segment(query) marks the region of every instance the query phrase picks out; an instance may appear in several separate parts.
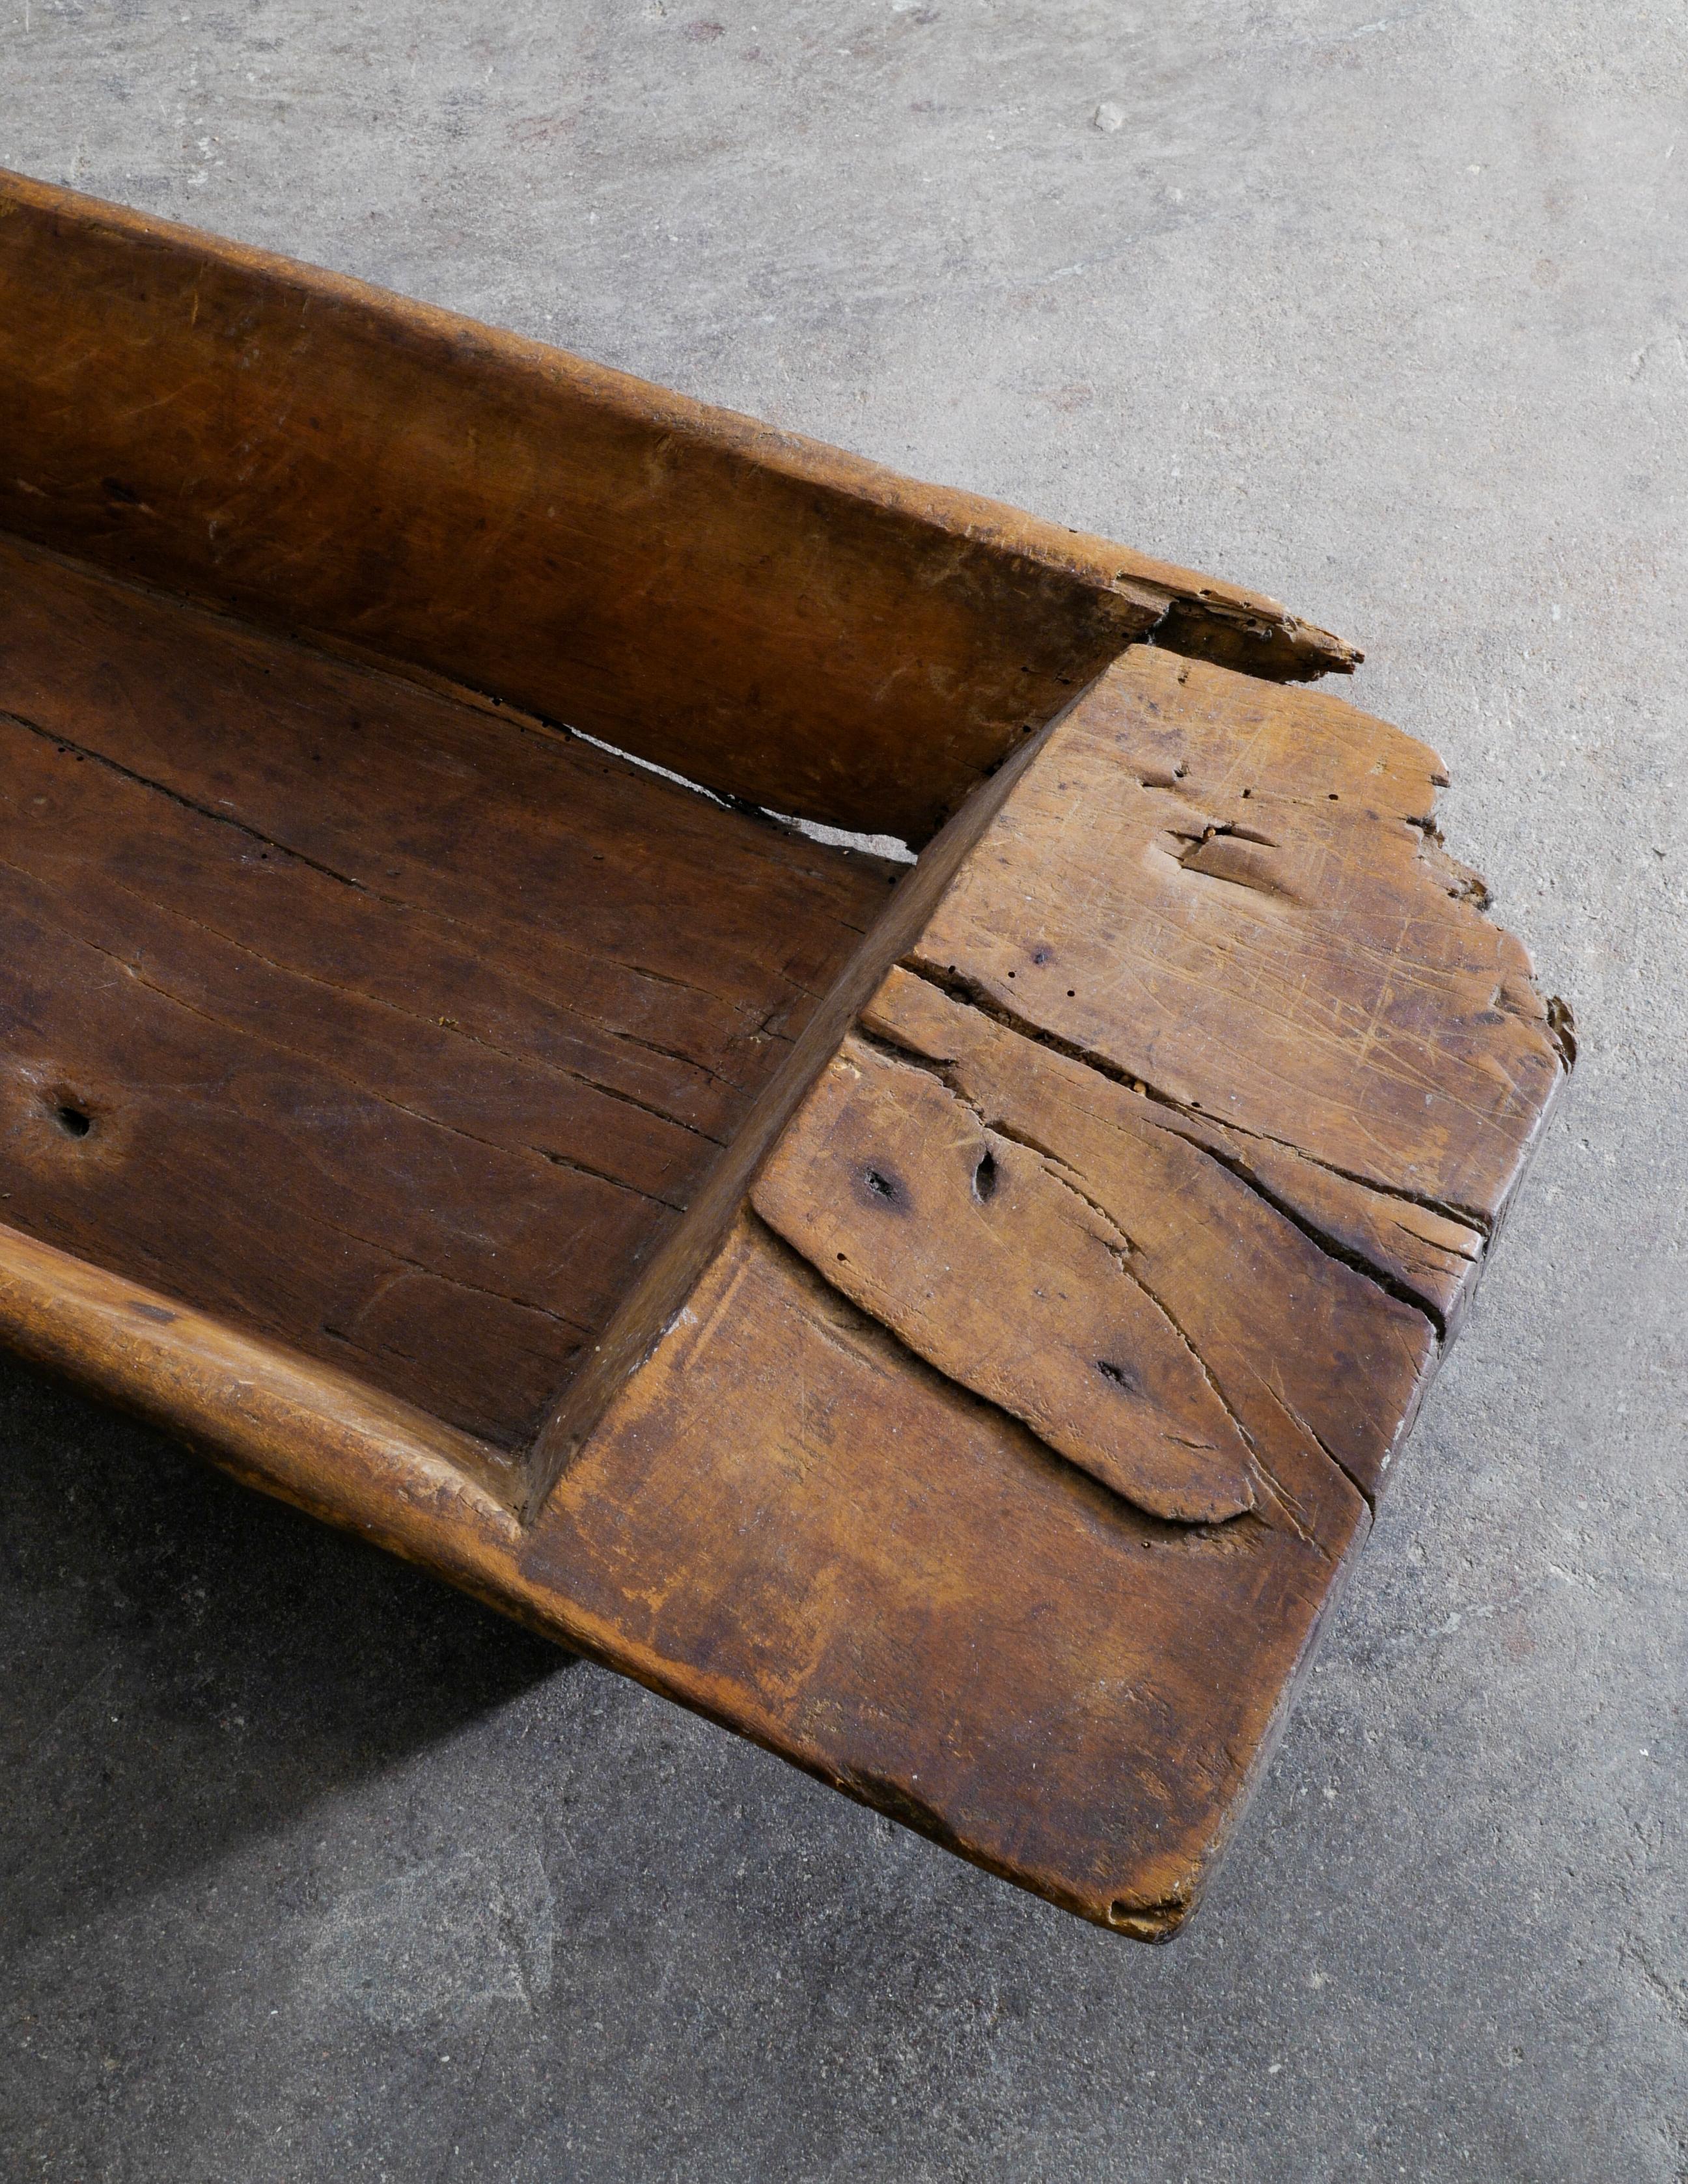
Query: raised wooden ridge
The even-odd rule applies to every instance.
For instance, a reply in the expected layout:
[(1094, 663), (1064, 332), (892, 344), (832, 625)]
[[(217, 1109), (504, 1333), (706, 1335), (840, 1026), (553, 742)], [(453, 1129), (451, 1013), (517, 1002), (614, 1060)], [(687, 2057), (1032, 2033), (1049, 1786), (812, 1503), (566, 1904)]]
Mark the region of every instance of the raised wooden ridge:
[[(179, 1433), (254, 1484), (359, 1531), (1060, 1904), (1139, 1939), (1176, 1931), (1228, 1836), (1573, 1057), (1570, 1024), (1435, 831), (1440, 761), (1410, 737), (1298, 682), (1358, 655), (1263, 599), (766, 429), (427, 307), (14, 177), (0, 179), (0, 1340)], [(901, 836), (922, 849), (912, 868), (799, 833), (780, 813)]]

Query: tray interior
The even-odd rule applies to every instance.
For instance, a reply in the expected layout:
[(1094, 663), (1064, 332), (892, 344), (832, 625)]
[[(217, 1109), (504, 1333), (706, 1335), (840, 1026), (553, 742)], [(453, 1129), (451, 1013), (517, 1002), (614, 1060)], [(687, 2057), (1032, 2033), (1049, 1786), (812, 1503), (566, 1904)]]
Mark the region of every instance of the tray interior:
[(641, 1268), (685, 1209), (905, 867), (827, 844), (675, 784), (588, 743), (443, 685), (426, 687), (0, 538), (0, 1221), (365, 1378), (506, 1449), (529, 1442)]

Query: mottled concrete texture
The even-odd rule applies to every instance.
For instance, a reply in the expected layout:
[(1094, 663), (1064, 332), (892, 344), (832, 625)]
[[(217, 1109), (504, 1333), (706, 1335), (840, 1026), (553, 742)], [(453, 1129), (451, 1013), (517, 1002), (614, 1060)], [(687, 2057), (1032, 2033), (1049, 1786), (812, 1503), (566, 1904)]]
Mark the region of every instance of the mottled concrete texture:
[(1267, 588), (1368, 648), (1356, 695), (1439, 745), (1454, 771), (1446, 829), (1579, 1016), (1585, 1057), (1257, 1802), (1192, 1932), (1167, 1953), (1134, 1948), (984, 1878), (612, 1676), (568, 1662), (426, 1580), (206, 1474), (149, 1435), (3, 1368), (5, 2023), (0, 2166), (8, 2179), (769, 2184), (893, 2176), (911, 2184), (1688, 2179), (1688, 1900), (1682, 1845), (1688, 833), (1683, 811), (1684, 448), (1688, 406), (1688, 16), (1671, 0), (1209, 0), (1155, 9), (1105, 0), (436, 0), (426, 8), (365, 0), (7, 0), (0, 45), (0, 161), (443, 301), (867, 453)]

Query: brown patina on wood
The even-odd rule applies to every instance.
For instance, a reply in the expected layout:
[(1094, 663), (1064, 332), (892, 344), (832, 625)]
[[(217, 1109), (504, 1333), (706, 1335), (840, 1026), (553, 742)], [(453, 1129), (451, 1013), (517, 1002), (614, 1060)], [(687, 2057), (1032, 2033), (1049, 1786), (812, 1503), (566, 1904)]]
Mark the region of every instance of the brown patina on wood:
[[(1412, 738), (1300, 683), (1358, 655), (1264, 599), (783, 435), (439, 311), (13, 177), (0, 206), (0, 1340), (182, 1435), (255, 1485), (359, 1530), (1059, 1903), (1144, 1939), (1176, 1930), (1228, 1831), (1571, 1059), (1569, 1025), (1434, 830), (1439, 762)], [(798, 830), (794, 817), (905, 838), (913, 867)]]

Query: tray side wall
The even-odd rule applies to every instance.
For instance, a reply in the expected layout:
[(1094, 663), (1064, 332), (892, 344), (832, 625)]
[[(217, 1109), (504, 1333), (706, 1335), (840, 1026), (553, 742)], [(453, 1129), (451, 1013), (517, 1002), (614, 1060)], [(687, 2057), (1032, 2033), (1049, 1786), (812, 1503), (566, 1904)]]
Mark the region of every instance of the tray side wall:
[(1145, 636), (1275, 678), (1351, 667), (1356, 654), (1268, 601), (970, 496), (916, 484), (863, 460), (671, 394), (601, 366), (347, 280), (14, 176), (0, 179), (0, 526), (120, 571), (447, 675), (776, 811), (922, 843), (1028, 726), (1042, 723), (1128, 643)]

